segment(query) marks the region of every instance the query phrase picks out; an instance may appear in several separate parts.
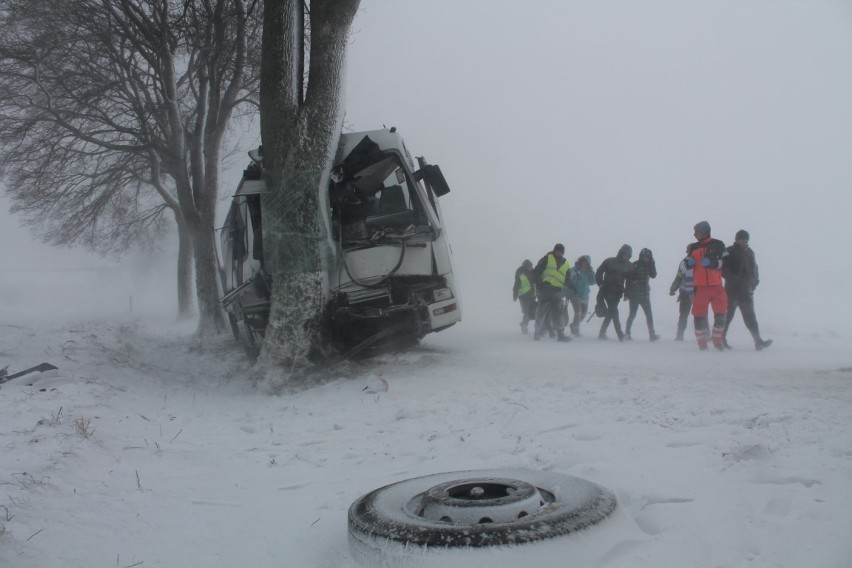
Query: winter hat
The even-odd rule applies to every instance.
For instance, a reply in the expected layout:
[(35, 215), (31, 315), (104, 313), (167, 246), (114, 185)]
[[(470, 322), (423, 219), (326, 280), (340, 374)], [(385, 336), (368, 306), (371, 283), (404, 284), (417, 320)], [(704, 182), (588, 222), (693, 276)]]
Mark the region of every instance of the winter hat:
[(565, 249), (564, 245), (560, 243), (556, 243), (553, 248), (553, 252), (559, 251), (564, 253)]
[(525, 259), (522, 264), (522, 267), (526, 268), (530, 268), (533, 266), (531, 260), (527, 259)]
[(749, 240), (750, 238), (749, 233), (745, 230), (738, 230), (735, 236), (735, 240), (746, 239), (744, 240)]
[(694, 226), (695, 231), (708, 236), (711, 234), (711, 228), (709, 222), (705, 221), (701, 221)]

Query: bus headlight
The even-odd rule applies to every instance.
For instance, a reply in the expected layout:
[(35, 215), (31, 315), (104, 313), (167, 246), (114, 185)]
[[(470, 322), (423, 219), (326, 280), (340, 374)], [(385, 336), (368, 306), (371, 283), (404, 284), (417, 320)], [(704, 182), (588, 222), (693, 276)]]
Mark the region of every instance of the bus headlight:
[(433, 291), (434, 302), (439, 302), (451, 299), (453, 296), (451, 289), (447, 288), (441, 288)]

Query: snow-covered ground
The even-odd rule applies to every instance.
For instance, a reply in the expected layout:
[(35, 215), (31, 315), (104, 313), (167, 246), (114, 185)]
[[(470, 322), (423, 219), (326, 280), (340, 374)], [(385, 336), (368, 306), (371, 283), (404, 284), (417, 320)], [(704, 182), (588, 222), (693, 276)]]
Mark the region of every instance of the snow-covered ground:
[[(59, 368), (0, 385), (0, 568), (235, 568), (355, 568), (347, 547), (346, 510), (356, 498), (382, 485), (436, 472), (492, 468), (526, 468), (580, 476), (610, 488), (619, 498), (618, 516), (583, 534), (511, 549), (464, 551), (418, 558), (424, 566), (634, 568), (851, 568), (852, 564), (852, 352), (849, 331), (851, 269), (844, 250), (852, 179), (849, 2), (636, 1), (519, 3), (399, 0), (361, 4), (348, 56), (347, 124), (355, 131), (397, 125), (413, 148), (440, 164), (454, 191), (441, 201), (454, 249), (457, 282), (465, 297), (465, 321), (408, 352), (337, 367), (299, 390), (258, 383), (230, 337), (199, 347), (187, 327), (173, 326), (175, 266), (167, 254), (122, 259), (122, 265), (37, 246), (19, 230), (0, 194), (0, 366), (12, 373), (46, 361)], [(565, 243), (570, 261), (590, 253), (595, 266), (625, 243), (654, 250), (660, 275), (651, 287), (661, 341), (599, 342), (588, 324), (585, 337), (566, 345), (521, 336), (508, 294), (511, 275), (524, 258), (539, 259), (556, 241)], [(695, 223), (704, 218), (728, 245), (738, 228), (749, 229), (761, 268), (757, 313), (772, 348), (755, 353), (738, 315), (729, 352), (698, 352), (693, 342), (672, 342), (676, 303), (665, 294)]]
[(732, 333), (733, 352), (698, 352), (693, 342), (674, 343), (670, 329), (658, 343), (597, 341), (589, 323), (584, 337), (564, 345), (520, 335), (514, 322), (516, 306), (503, 304), (489, 329), (474, 322), (429, 337), (415, 350), (335, 367), (305, 388), (280, 390), (253, 381), (247, 363), (229, 337), (201, 347), (195, 344), (188, 328), (119, 317), (74, 324), (25, 323), (0, 317), (0, 367), (8, 365), (10, 373), (47, 361), (60, 369), (13, 380), (0, 388), (0, 566), (19, 568), (80, 567), (355, 567), (347, 545), (347, 508), (357, 497), (379, 486), (412, 477), (446, 471), (507, 467), (560, 472), (594, 481), (612, 490), (619, 499), (619, 515), (586, 533), (508, 550), (474, 550), (420, 558), (425, 566), (500, 566), (846, 568), (852, 565), (852, 365), (848, 341), (834, 335), (767, 333), (776, 343), (766, 352), (754, 352), (738, 320)]

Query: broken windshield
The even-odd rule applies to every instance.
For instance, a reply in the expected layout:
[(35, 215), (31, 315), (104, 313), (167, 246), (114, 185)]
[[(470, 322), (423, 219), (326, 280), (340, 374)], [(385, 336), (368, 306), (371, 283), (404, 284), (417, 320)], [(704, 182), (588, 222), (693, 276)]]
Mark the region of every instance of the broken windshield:
[(390, 155), (336, 182), (332, 182), (331, 193), (332, 217), (337, 237), (344, 247), (378, 244), (388, 240), (407, 240), (419, 236), (431, 236), (433, 231), (415, 186), (396, 156)]

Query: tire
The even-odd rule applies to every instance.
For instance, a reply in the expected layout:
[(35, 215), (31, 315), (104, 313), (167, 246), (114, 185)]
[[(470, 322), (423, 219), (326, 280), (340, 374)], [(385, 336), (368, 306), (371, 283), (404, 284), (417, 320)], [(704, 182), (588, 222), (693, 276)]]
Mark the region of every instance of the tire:
[[(474, 470), (436, 474), (406, 480), (379, 488), (361, 497), (352, 504), (348, 514), (350, 551), (356, 559), (374, 562), (377, 556), (427, 548), (473, 548), (527, 543), (564, 535), (587, 528), (604, 519), (616, 509), (616, 497), (604, 488), (586, 480), (557, 473), (520, 470)], [(470, 497), (477, 491), (480, 496)]]
[(254, 361), (258, 358), (260, 351), (260, 343), (249, 325), (248, 317), (244, 310), (241, 302), (238, 299), (234, 304), (235, 315), (232, 330), (235, 326), (237, 338), (242, 344), (245, 351), (250, 360)]
[(227, 315), (231, 330), (234, 337), (237, 342), (241, 342), (241, 338), (240, 331), (237, 321), (233, 313), (227, 311)]

